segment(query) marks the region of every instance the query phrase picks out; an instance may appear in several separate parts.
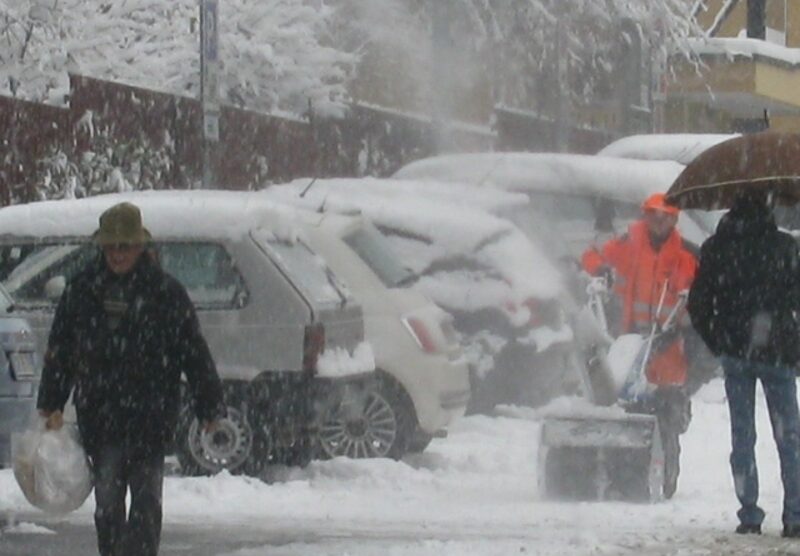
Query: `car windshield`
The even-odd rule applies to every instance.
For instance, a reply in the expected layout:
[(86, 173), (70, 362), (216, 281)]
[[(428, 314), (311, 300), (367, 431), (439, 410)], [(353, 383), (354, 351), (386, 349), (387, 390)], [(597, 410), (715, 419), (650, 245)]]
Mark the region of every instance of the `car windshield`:
[(386, 286), (391, 288), (401, 286), (413, 278), (413, 273), (408, 269), (402, 266), (395, 255), (390, 244), (374, 227), (365, 225), (347, 234), (343, 239), (372, 270)]
[(540, 246), (551, 256), (556, 259), (570, 255), (570, 248), (564, 236), (559, 233), (557, 225), (543, 213), (533, 213), (526, 207), (512, 207), (501, 211), (501, 216), (507, 218), (517, 226), (531, 241), (535, 241)]
[[(98, 251), (94, 244), (75, 240), (63, 240), (67, 243), (43, 244), (22, 243), (2, 248), (7, 275), (2, 282), (16, 303), (28, 305), (47, 305), (53, 302), (73, 276), (98, 256)], [(181, 282), (195, 305), (208, 309), (240, 306), (246, 302), (247, 293), (242, 279), (229, 255), (222, 246), (213, 243), (200, 241), (196, 242), (157, 242), (153, 244), (151, 253), (165, 270)], [(16, 266), (11, 267), (11, 261), (16, 261)]]
[(594, 220), (594, 214), (593, 200), (589, 197), (556, 193), (542, 192), (535, 192), (530, 194), (530, 204), (538, 210), (547, 214), (555, 215), (565, 220)]

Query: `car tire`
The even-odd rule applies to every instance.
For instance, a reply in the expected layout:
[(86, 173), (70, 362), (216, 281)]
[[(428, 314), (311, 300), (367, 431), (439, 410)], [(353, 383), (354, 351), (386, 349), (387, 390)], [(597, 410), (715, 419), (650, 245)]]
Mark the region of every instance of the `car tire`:
[(224, 386), (227, 415), (219, 421), (219, 428), (213, 433), (204, 437), (200, 429), (201, 425), (195, 415), (192, 403), (188, 395), (184, 395), (176, 432), (176, 455), (180, 465), (182, 475), (187, 476), (213, 475), (225, 469), (232, 473), (239, 473), (246, 470), (246, 464), (253, 455), (254, 435), (243, 407), (237, 388), (231, 385)]
[(320, 424), (317, 440), (319, 457), (323, 459), (342, 456), (353, 458), (384, 458), (399, 459), (407, 452), (417, 424), (412, 403), (407, 393), (395, 380), (385, 373), (379, 373), (376, 388), (368, 390), (355, 415), (352, 406), (348, 407), (346, 416), (343, 404), (336, 405), (320, 416)]

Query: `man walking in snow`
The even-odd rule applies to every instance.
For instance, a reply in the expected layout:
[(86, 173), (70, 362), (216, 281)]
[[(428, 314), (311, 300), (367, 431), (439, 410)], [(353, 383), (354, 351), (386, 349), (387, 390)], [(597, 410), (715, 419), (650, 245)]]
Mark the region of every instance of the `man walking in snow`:
[(778, 230), (764, 194), (741, 195), (720, 222), (715, 233), (702, 247), (698, 275), (690, 292), (688, 308), (693, 323), (712, 352), (719, 357), (723, 368), (731, 422), (732, 451), (730, 461), (736, 494), (741, 506), (738, 512), (739, 524), (735, 532), (742, 534), (760, 534), (765, 513), (758, 505), (759, 485), (755, 454), (755, 384), (760, 379), (765, 396), (779, 455), (784, 492), (783, 516), (783, 537), (800, 537), (800, 422), (796, 392), (795, 366), (800, 358), (800, 338), (796, 314), (800, 307), (800, 254), (795, 240), (789, 235)]
[[(147, 250), (151, 235), (143, 226), (140, 211), (132, 203), (120, 203), (103, 212), (94, 239), (99, 248), (98, 256), (69, 282), (57, 307), (46, 351), (37, 404), (41, 415), (46, 418), (48, 428), (60, 428), (65, 403), (72, 391), (83, 445), (92, 462), (96, 504), (95, 519), (99, 551), (102, 556), (155, 556), (158, 552), (162, 519), (162, 489), (165, 450), (172, 438), (179, 411), (181, 373), (185, 373), (198, 417), (209, 429), (224, 412), (221, 383), (189, 297), (176, 279), (164, 273)], [(125, 499), (128, 488), (131, 494), (130, 513), (126, 516)]]
[[(666, 204), (663, 194), (653, 194), (642, 205), (643, 218), (631, 224), (626, 235), (606, 241), (601, 250), (592, 247), (585, 252), (582, 259), (584, 269), (592, 275), (613, 274), (613, 293), (618, 313), (609, 325), (614, 335), (634, 333), (649, 335), (654, 323), (661, 326), (689, 287), (696, 271), (696, 258), (684, 243), (676, 228), (679, 211), (676, 207)], [(646, 370), (648, 382), (657, 386), (651, 406), (641, 407), (641, 411), (654, 412), (657, 417), (665, 452), (664, 496), (670, 499), (677, 487), (680, 449), (679, 435), (685, 432), (691, 418), (690, 400), (685, 388), (688, 367), (682, 335), (677, 327), (660, 335), (654, 345)]]

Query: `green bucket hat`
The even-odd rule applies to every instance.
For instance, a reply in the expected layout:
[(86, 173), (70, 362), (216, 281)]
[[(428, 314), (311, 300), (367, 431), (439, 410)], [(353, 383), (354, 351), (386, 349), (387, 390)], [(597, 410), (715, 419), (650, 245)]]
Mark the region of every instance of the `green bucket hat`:
[(145, 244), (150, 241), (151, 235), (147, 229), (143, 227), (140, 209), (134, 204), (127, 202), (122, 202), (111, 207), (102, 213), (99, 219), (99, 227), (93, 236), (96, 243), (101, 246), (118, 244), (131, 245)]

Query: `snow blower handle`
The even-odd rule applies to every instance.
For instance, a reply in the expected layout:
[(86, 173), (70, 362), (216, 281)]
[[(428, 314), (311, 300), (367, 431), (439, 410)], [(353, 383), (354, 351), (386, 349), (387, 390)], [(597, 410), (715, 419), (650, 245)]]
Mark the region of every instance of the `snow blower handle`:
[(587, 305), (601, 327), (603, 333), (608, 334), (609, 330), (607, 317), (605, 309), (605, 303), (609, 290), (609, 282), (607, 277), (603, 276), (592, 276), (586, 290), (588, 297)]
[(669, 280), (666, 280), (662, 288), (655, 315), (651, 326), (651, 330), (646, 340), (644, 356), (641, 361), (641, 368), (638, 370), (643, 377), (645, 374), (646, 368), (650, 358), (654, 340), (657, 334), (659, 334), (663, 329), (659, 324), (659, 318), (663, 309), (665, 298), (669, 283)]
[(661, 327), (661, 332), (666, 332), (670, 331), (676, 327), (679, 317), (679, 315), (685, 306), (688, 300), (688, 290), (682, 290), (678, 295), (678, 299)]

